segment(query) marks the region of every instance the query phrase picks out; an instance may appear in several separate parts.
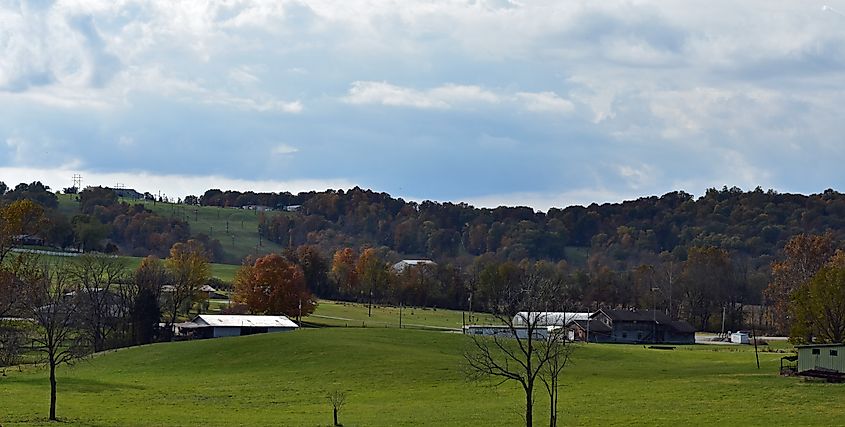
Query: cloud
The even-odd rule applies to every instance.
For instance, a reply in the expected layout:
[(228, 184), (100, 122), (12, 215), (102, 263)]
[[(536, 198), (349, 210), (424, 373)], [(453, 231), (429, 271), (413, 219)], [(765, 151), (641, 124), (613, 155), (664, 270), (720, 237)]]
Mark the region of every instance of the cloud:
[(555, 92), (547, 91), (534, 93), (530, 92), (518, 92), (513, 94), (499, 93), (474, 85), (459, 85), (451, 83), (425, 90), (420, 90), (398, 86), (384, 82), (354, 81), (347, 94), (343, 99), (346, 103), (358, 105), (374, 104), (397, 107), (407, 107), (423, 109), (440, 109), (469, 108), (476, 106), (503, 104), (511, 104), (530, 112), (572, 113), (575, 109), (575, 105), (570, 101), (559, 96)]
[(517, 93), (516, 97), (523, 105), (526, 110), (535, 112), (570, 113), (575, 110), (575, 105), (570, 101), (559, 96), (553, 92), (546, 91), (537, 93), (521, 92)]
[(70, 163), (97, 174), (135, 172), (152, 176), (216, 176), (223, 169), (228, 179), (282, 182), (339, 179), (393, 192), (443, 200), (461, 197), (524, 201), (538, 204), (660, 193), (682, 186), (697, 194), (714, 185), (769, 186), (814, 192), (842, 181), (844, 123), (838, 113), (845, 91), (845, 22), (840, 15), (806, 3), (714, 0), (703, 7), (685, 2), (561, 2), (372, 0), (244, 2), (61, 0), (53, 2), (0, 2), (0, 163), (9, 167), (41, 167), (47, 171)]
[(279, 144), (274, 147), (271, 151), (272, 154), (277, 155), (281, 155), (281, 156), (293, 154), (298, 152), (299, 150), (298, 148), (285, 144)]

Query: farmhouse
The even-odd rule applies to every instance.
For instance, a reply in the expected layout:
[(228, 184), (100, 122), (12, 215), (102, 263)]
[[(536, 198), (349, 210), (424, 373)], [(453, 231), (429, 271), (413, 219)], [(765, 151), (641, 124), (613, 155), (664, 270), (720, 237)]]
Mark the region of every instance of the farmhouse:
[(798, 352), (797, 369), (798, 375), (811, 377), (824, 378), (829, 380), (838, 381), (845, 379), (845, 344), (820, 344), (802, 345), (796, 346)]
[(211, 338), (246, 335), (261, 333), (291, 331), (297, 329), (298, 325), (284, 316), (244, 315), (211, 315), (204, 314), (196, 316), (192, 321), (175, 325), (181, 334), (197, 338)]
[(684, 321), (675, 321), (661, 311), (647, 310), (616, 310), (602, 309), (590, 315), (590, 320), (573, 320), (568, 326), (575, 337), (580, 337), (591, 342), (612, 343), (655, 343), (678, 344), (695, 344), (695, 329), (688, 323)]

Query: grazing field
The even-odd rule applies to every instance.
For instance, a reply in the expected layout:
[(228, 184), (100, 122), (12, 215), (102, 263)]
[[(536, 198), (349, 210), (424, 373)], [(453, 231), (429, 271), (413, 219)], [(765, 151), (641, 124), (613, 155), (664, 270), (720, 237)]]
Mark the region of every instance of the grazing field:
[[(148, 209), (164, 217), (181, 219), (188, 222), (192, 235), (202, 233), (220, 241), (227, 262), (239, 264), (246, 257), (250, 255), (262, 255), (272, 252), (281, 252), (281, 246), (266, 239), (259, 239), (258, 228), (258, 212), (236, 208), (227, 208), (183, 205), (185, 204), (166, 203), (121, 199), (122, 202), (133, 204), (142, 204)], [(59, 210), (70, 218), (79, 213), (79, 205), (75, 195), (58, 195)], [(265, 215), (284, 215), (284, 212), (269, 212)]]
[[(226, 208), (202, 206), (193, 206), (170, 203), (156, 203), (123, 199), (128, 203), (141, 203), (148, 209), (162, 216), (177, 218), (189, 223), (192, 235), (202, 233), (220, 241), (226, 258), (226, 262), (239, 263), (246, 257), (250, 255), (262, 255), (272, 252), (280, 252), (283, 247), (264, 238), (260, 239), (258, 233), (259, 219), (259, 212), (237, 208)], [(267, 212), (266, 215), (284, 215), (280, 212)]]
[[(234, 280), (234, 276), (240, 265), (211, 263), (210, 266), (212, 276), (227, 282), (231, 282)], [(134, 271), (139, 266), (141, 261), (144, 258), (138, 257), (120, 256), (121, 259), (124, 260), (126, 267), (129, 271)], [(72, 262), (73, 257), (46, 255), (38, 255), (41, 259), (49, 263), (61, 263)]]
[[(400, 307), (392, 306), (372, 305), (372, 315), (368, 316), (368, 304), (327, 300), (320, 300), (315, 312), (303, 320), (311, 324), (325, 326), (399, 328)], [(402, 327), (411, 328), (452, 329), (460, 330), (464, 323), (468, 324), (477, 323), (498, 323), (492, 316), (478, 313), (471, 314), (453, 310), (418, 307), (403, 307), (402, 312)]]
[[(324, 328), (285, 333), (153, 345), (107, 353), (59, 371), (58, 415), (69, 425), (112, 426), (136, 425), (213, 426), (248, 425), (323, 426), (331, 424), (331, 411), (324, 394), (335, 389), (347, 391), (347, 404), (339, 415), (345, 426), (400, 425), (490, 425), (503, 426), (520, 425), (520, 392), (514, 383), (496, 387), (466, 381), (461, 355), (468, 347), (468, 337), (446, 332), (369, 328)], [(576, 350), (574, 362), (565, 372), (560, 405), (561, 425), (784, 425), (829, 425), (839, 423), (845, 415), (845, 386), (777, 376), (779, 353), (761, 353), (762, 370), (756, 369), (752, 347), (702, 346), (680, 347), (673, 351), (651, 350), (639, 345), (587, 345)], [(48, 382), (45, 368), (27, 368), (22, 374), (13, 369), (0, 379), (0, 425), (47, 425)], [(536, 426), (545, 424), (546, 396), (537, 393)]]

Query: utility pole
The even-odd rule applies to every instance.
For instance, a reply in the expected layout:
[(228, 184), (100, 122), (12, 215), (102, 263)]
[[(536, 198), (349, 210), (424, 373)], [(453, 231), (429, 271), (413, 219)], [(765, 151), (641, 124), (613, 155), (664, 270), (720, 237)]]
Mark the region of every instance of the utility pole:
[(399, 327), (400, 329), (403, 327), (402, 324), (403, 303), (401, 302), (400, 302), (399, 320)]

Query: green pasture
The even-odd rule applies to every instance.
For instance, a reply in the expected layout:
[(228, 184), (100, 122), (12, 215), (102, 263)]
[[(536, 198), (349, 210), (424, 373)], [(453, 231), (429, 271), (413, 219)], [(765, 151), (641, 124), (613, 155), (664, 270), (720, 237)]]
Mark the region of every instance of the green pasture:
[[(250, 255), (262, 255), (272, 252), (280, 252), (284, 247), (264, 239), (259, 239), (258, 228), (258, 212), (236, 208), (227, 208), (200, 206), (191, 206), (182, 204), (153, 202), (140, 200), (121, 199), (122, 202), (133, 204), (142, 204), (148, 209), (164, 217), (181, 219), (189, 223), (192, 235), (202, 233), (220, 241), (226, 258), (228, 262), (239, 263), (246, 257)], [(75, 195), (59, 195), (59, 210), (69, 217), (79, 214), (78, 202)], [(267, 212), (266, 215), (284, 215), (284, 212)]]
[[(211, 263), (210, 266), (212, 276), (224, 281), (231, 282), (234, 280), (235, 273), (241, 267), (239, 265)], [(39, 258), (49, 263), (63, 263), (72, 262), (74, 258), (72, 257), (57, 256), (53, 255), (38, 255)], [(124, 260), (127, 270), (134, 271), (139, 266), (142, 259), (144, 259), (140, 257), (120, 256), (119, 258)]]
[[(155, 203), (147, 201), (133, 201), (126, 199), (127, 203), (139, 203), (154, 212), (165, 217), (181, 219), (189, 223), (193, 235), (202, 233), (220, 241), (225, 255), (229, 262), (239, 263), (246, 257), (252, 255), (262, 255), (272, 252), (280, 252), (283, 247), (264, 238), (259, 239), (258, 228), (258, 212), (236, 208), (227, 208), (200, 206), (193, 206), (171, 203)], [(277, 212), (266, 212), (268, 216), (284, 214)]]
[[(386, 328), (318, 328), (292, 332), (198, 341), (158, 344), (109, 352), (59, 370), (58, 414), (67, 425), (106, 426), (221, 426), (244, 425), (322, 426), (331, 424), (331, 412), (325, 394), (335, 389), (347, 392), (347, 403), (339, 417), (344, 426), (403, 425), (511, 426), (521, 424), (521, 395), (517, 385), (509, 383), (498, 387), (467, 380), (462, 355), (469, 348), (470, 338), (456, 333)], [(845, 386), (777, 376), (780, 353), (761, 353), (758, 371), (751, 346), (683, 346), (671, 351), (650, 349), (639, 345), (588, 345), (578, 348), (564, 374), (560, 404), (561, 425), (830, 425), (840, 423), (845, 412)], [(11, 369), (0, 381), (0, 425), (46, 425), (49, 390), (46, 368), (29, 366), (21, 373)], [(537, 390), (536, 425), (545, 425), (547, 404), (545, 396)]]
[[(320, 300), (315, 312), (303, 321), (316, 325), (328, 326), (357, 327), (399, 328), (400, 307), (394, 306), (373, 305), (371, 315), (368, 315), (368, 304), (326, 300)], [(459, 331), (463, 324), (482, 323), (486, 324), (495, 323), (495, 319), (489, 315), (481, 313), (472, 313), (443, 309), (419, 307), (402, 307), (402, 327), (411, 328), (454, 329)]]

